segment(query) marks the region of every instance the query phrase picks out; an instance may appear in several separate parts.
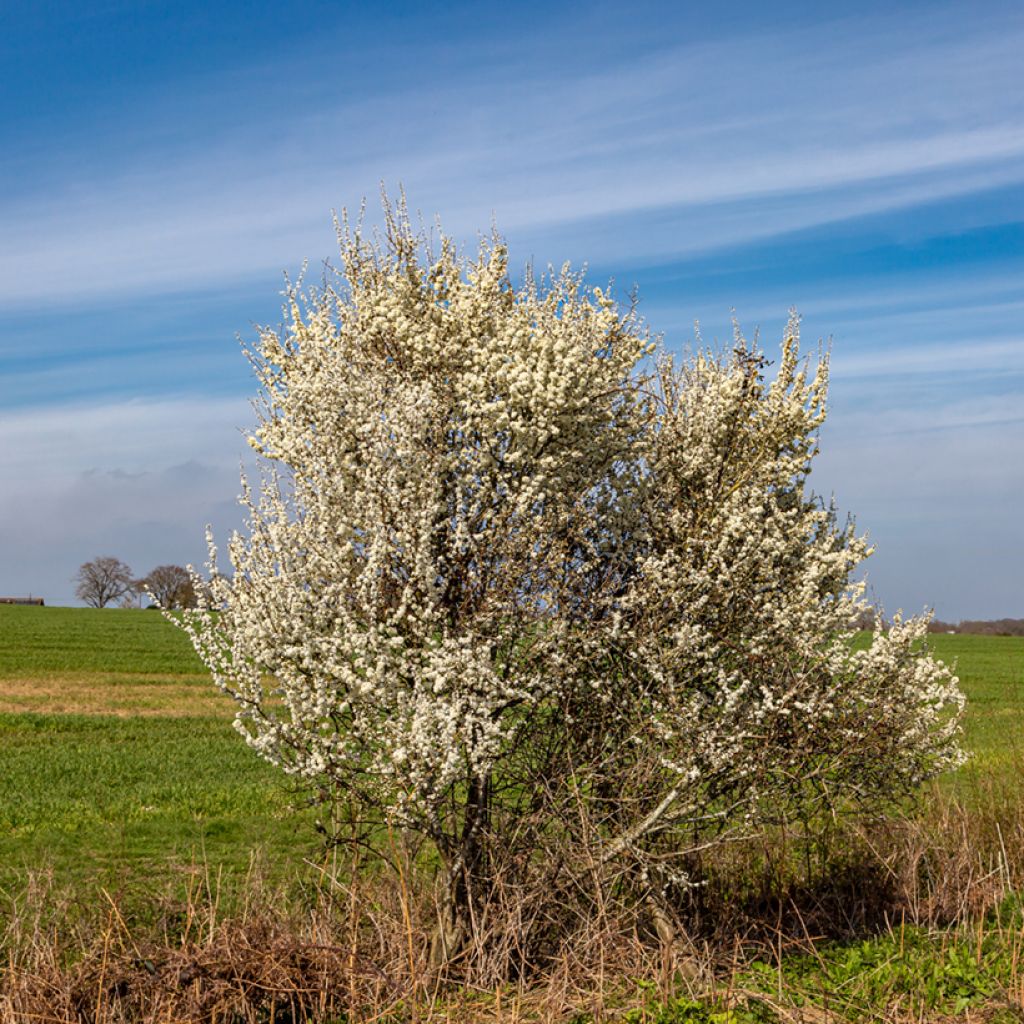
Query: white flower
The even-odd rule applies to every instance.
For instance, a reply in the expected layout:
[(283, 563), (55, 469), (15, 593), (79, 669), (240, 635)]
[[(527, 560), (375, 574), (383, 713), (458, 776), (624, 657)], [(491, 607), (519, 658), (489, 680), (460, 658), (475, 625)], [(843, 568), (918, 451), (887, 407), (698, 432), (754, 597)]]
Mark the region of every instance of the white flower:
[[(865, 539), (804, 488), (825, 414), (828, 360), (807, 367), (799, 358), (798, 321), (791, 320), (772, 381), (763, 355), (738, 336), (730, 357), (704, 352), (681, 366), (662, 356), (653, 375), (642, 370), (651, 342), (632, 315), (568, 270), (512, 288), (504, 244), (492, 237), (469, 263), (442, 237), (439, 256), (428, 263), (400, 208), (388, 211), (387, 241), (375, 248), (357, 233), (344, 236), (342, 280), (306, 294), (289, 290), (285, 331), (263, 330), (251, 359), (261, 386), (261, 418), (249, 441), (265, 460), (259, 488), (242, 481), (247, 530), (229, 540), (230, 575), (219, 574), (211, 537), (206, 612), (184, 620), (215, 681), (238, 701), (237, 726), (260, 755), (302, 778), (328, 781), (368, 813), (418, 829), (449, 852), (465, 832), (471, 792), (565, 811), (556, 795), (582, 772), (600, 777), (621, 804), (597, 829), (622, 828), (630, 851), (673, 828), (689, 841), (727, 816), (732, 828), (755, 827), (762, 809), (800, 794), (841, 801), (848, 792), (886, 797), (960, 761), (956, 739), (963, 702), (955, 677), (921, 647), (925, 621), (899, 619), (864, 651), (851, 649), (849, 626), (865, 602), (850, 574), (871, 551)], [(493, 776), (504, 783), (501, 797), (482, 784)]]

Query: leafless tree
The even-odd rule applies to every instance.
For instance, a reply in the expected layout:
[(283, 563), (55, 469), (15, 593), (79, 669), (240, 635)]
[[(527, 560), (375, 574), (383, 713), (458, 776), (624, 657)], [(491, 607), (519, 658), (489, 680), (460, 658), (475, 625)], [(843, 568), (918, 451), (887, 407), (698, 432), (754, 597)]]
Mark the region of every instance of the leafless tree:
[(172, 564), (159, 566), (154, 569), (141, 581), (142, 589), (152, 595), (158, 605), (166, 609), (181, 609), (196, 607), (196, 596), (193, 584), (188, 572), (184, 567)]
[(73, 579), (76, 584), (75, 593), (77, 597), (91, 607), (101, 608), (118, 599), (131, 590), (133, 582), (133, 572), (127, 564), (112, 556), (102, 556), (82, 564)]
[(143, 579), (133, 579), (121, 598), (120, 603), (120, 607), (126, 609), (136, 609), (141, 608), (142, 598), (146, 595), (147, 591), (146, 581)]

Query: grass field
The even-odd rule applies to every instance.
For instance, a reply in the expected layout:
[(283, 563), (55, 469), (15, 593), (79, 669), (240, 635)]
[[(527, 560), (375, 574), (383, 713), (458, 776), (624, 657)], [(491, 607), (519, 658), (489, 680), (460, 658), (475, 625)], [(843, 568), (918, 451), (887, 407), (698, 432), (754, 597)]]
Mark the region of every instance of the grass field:
[[(106, 891), (122, 913), (156, 922), (158, 899), (186, 892), (189, 907), (197, 877), (216, 895), (221, 914), (232, 906), (233, 892), (243, 893), (253, 856), (272, 880), (289, 880), (301, 890), (323, 852), (313, 825), (314, 812), (288, 789), (284, 775), (257, 759), (232, 728), (233, 703), (213, 687), (184, 635), (154, 612), (0, 606), (0, 895), (17, 905), (27, 877), (40, 870), (53, 872), (49, 890), (83, 908), (102, 906)], [(804, 945), (776, 963), (756, 959), (729, 977), (726, 993), (673, 1002), (658, 988), (645, 989), (650, 1008), (625, 1014), (624, 1020), (659, 1020), (666, 1024), (795, 1020), (796, 1007), (816, 1009), (806, 1020), (824, 1020), (842, 1005), (834, 1020), (966, 1018), (983, 1008), (987, 1022), (1018, 1020), (1024, 985), (1018, 966), (1024, 952), (1024, 921), (1016, 895), (1002, 913), (950, 930), (901, 927), (851, 942)], [(975, 789), (991, 797), (994, 786), (1019, 805), (1019, 775), (1024, 759), (1024, 639), (936, 634), (930, 641), (938, 657), (956, 664), (968, 701), (964, 741), (974, 758), (958, 774), (941, 780), (941, 788), (970, 800)], [(125, 946), (125, 970), (138, 972), (136, 952)], [(918, 1007), (910, 1017), (889, 1017), (891, 1006)], [(988, 877), (969, 866), (967, 889)], [(90, 954), (106, 965), (106, 937)], [(736, 1009), (736, 993), (746, 991), (746, 1009)]]
[(955, 665), (968, 701), (964, 727), (964, 744), (975, 755), (967, 774), (991, 768), (999, 772), (1017, 772), (1024, 754), (1024, 638), (971, 635), (935, 634), (929, 639), (936, 655), (948, 664)]
[[(231, 728), (232, 702), (213, 688), (186, 636), (154, 612), (0, 606), (0, 878), (48, 863), (63, 875), (167, 872), (171, 865), (199, 857), (225, 872), (244, 871), (253, 850), (262, 849), (273, 864), (294, 865), (318, 851), (311, 810), (292, 809), (302, 801), (288, 790), (283, 775), (258, 759)], [(933, 647), (944, 660), (955, 661), (969, 700), (964, 742), (976, 755), (959, 782), (967, 786), (976, 771), (1016, 772), (1024, 728), (1024, 639), (936, 634)]]
[(49, 677), (66, 673), (129, 673), (133, 675), (196, 676), (203, 674), (203, 668), (186, 635), (168, 624), (158, 612), (114, 609), (47, 608), (0, 605), (0, 679)]
[(229, 875), (244, 873), (254, 850), (262, 852), (270, 865), (288, 871), (319, 850), (309, 809), (295, 808), (302, 800), (288, 790), (284, 775), (256, 758), (232, 727), (233, 703), (214, 688), (185, 636), (155, 612), (0, 606), (0, 883), (10, 883), (29, 868), (52, 868), (60, 881), (92, 876), (108, 886), (135, 878), (168, 878), (182, 866), (195, 862)]

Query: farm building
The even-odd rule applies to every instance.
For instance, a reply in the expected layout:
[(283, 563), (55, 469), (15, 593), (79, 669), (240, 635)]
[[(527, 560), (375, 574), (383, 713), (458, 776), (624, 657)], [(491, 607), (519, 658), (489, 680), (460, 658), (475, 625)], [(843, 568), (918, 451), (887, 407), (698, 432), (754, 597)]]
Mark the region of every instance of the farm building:
[(44, 598), (28, 596), (30, 597), (0, 597), (0, 604), (26, 605), (45, 606)]

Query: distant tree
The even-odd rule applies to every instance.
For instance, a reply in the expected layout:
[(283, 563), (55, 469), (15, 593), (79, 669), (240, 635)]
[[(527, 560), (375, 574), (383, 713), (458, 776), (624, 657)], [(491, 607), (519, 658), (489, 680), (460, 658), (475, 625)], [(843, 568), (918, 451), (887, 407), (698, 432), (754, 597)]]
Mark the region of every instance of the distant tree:
[(1006, 619), (993, 620), (965, 620), (960, 622), (957, 631), (962, 633), (980, 635), (1024, 636), (1024, 619)]
[(133, 572), (127, 564), (112, 556), (102, 556), (82, 564), (73, 579), (76, 584), (75, 593), (78, 598), (91, 607), (102, 608), (108, 604), (118, 600), (131, 591), (133, 583)]
[(155, 568), (140, 582), (143, 591), (149, 593), (160, 607), (167, 609), (177, 609), (194, 608), (197, 602), (194, 586), (187, 569), (177, 565), (163, 565)]

